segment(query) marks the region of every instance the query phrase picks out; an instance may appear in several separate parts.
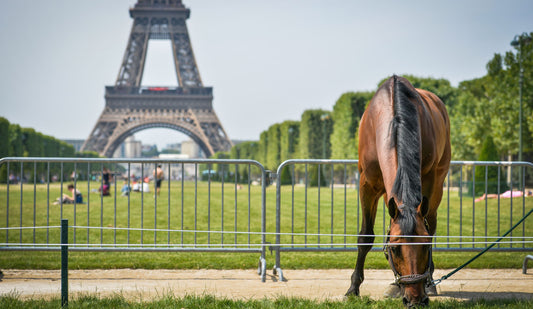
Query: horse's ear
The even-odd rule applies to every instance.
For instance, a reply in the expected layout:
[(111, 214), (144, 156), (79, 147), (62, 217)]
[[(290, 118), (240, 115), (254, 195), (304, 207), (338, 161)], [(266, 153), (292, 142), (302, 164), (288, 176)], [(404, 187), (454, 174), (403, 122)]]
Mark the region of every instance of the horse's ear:
[(427, 214), (429, 209), (429, 204), (428, 200), (424, 195), (421, 203), (418, 210), (422, 217), (426, 217)]
[(388, 208), (389, 214), (392, 219), (395, 219), (398, 214), (398, 207), (394, 199), (395, 198), (390, 198), (388, 204)]

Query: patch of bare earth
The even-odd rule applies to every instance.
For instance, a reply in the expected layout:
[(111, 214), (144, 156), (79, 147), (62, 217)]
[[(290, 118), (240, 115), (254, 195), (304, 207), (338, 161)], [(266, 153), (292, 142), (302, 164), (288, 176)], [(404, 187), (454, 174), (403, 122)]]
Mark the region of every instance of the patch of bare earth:
[[(350, 276), (353, 271), (348, 269), (334, 270), (295, 270), (285, 269), (283, 275), (287, 281), (279, 282), (271, 273), (267, 274), (267, 281), (263, 283), (255, 270), (154, 270), (132, 269), (116, 269), (112, 270), (69, 270), (69, 296), (94, 294), (101, 296), (122, 295), (128, 299), (137, 300), (146, 300), (169, 295), (181, 296), (206, 294), (228, 299), (251, 299), (274, 298), (282, 296), (322, 300), (340, 300), (350, 285)], [(479, 299), (511, 298), (518, 299), (533, 299), (533, 275), (530, 270), (528, 274), (522, 274), (521, 269), (491, 269), (481, 270), (463, 269), (437, 287), (439, 295), (434, 298)], [(0, 295), (15, 294), (22, 298), (41, 298), (60, 297), (61, 283), (59, 270), (3, 270), (5, 276), (0, 284)], [(381, 299), (386, 287), (394, 280), (391, 270), (365, 270), (365, 280), (361, 287), (361, 294), (377, 299)], [(434, 277), (439, 278), (451, 270), (436, 270)]]

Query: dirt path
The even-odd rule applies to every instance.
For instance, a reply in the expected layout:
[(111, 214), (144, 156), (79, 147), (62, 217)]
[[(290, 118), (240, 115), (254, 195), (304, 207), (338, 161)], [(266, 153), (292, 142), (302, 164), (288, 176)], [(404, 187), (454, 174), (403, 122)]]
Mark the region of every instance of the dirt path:
[[(262, 283), (255, 270), (147, 270), (120, 269), (116, 270), (69, 270), (69, 291), (71, 296), (82, 294), (96, 294), (102, 296), (121, 294), (131, 300), (145, 300), (171, 294), (178, 296), (207, 294), (234, 299), (249, 299), (274, 298), (280, 296), (299, 297), (313, 299), (322, 299), (340, 300), (349, 286), (349, 280), (352, 270), (284, 270), (285, 282), (279, 282), (268, 272), (267, 282)], [(438, 285), (439, 297), (451, 297), (459, 299), (496, 298), (520, 298), (533, 299), (533, 273), (523, 274), (520, 269), (474, 270), (467, 269), (459, 272), (449, 279)], [(15, 293), (22, 298), (51, 297), (60, 297), (60, 270), (3, 270), (5, 276), (0, 285), (0, 294)], [(393, 276), (391, 270), (366, 270), (365, 275), (366, 280), (361, 287), (361, 294), (377, 299), (381, 297), (388, 284), (392, 282)], [(436, 270), (435, 277), (439, 278), (450, 270)]]

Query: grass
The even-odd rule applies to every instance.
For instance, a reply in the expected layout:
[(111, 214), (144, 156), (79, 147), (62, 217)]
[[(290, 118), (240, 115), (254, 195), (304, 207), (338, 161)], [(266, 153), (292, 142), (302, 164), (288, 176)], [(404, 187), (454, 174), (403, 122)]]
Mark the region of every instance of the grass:
[[(166, 308), (203, 308), (207, 309), (230, 308), (295, 308), (325, 308), (332, 309), (355, 308), (399, 308), (403, 307), (400, 299), (373, 300), (367, 297), (359, 298), (354, 297), (343, 301), (334, 301), (330, 300), (318, 301), (296, 298), (287, 298), (283, 297), (273, 300), (268, 299), (256, 300), (234, 300), (217, 298), (209, 295), (177, 297), (170, 295), (164, 296), (159, 299), (150, 301), (129, 301), (120, 295), (110, 297), (101, 298), (94, 296), (82, 296), (69, 301), (68, 308), (155, 308), (159, 309)], [(446, 300), (436, 300), (431, 302), (427, 308), (475, 308), (479, 309), (490, 308), (532, 308), (533, 300), (476, 300), (468, 301)], [(61, 299), (46, 300), (42, 299), (22, 300), (15, 295), (0, 296), (0, 309), (7, 308), (11, 309), (24, 308), (59, 308), (61, 304)]]
[[(68, 218), (71, 226), (69, 243), (97, 246), (104, 244), (142, 246), (146, 249), (162, 246), (182, 247), (190, 245), (200, 248), (220, 249), (225, 244), (237, 244), (256, 250), (261, 242), (261, 187), (245, 185), (238, 189), (231, 180), (222, 186), (220, 182), (165, 181), (156, 205), (153, 193), (133, 193), (128, 197), (120, 196), (120, 188), (109, 197), (101, 197), (98, 192), (92, 192), (99, 186), (99, 182), (76, 182), (77, 188), (83, 192), (85, 201), (89, 198), (90, 204), (67, 205), (52, 205), (51, 201), (61, 194), (61, 185), (24, 184), (21, 192), (21, 185), (9, 185), (9, 208), (5, 207), (8, 193), (6, 185), (0, 185), (0, 227), (6, 227), (9, 216), (9, 227), (26, 226), (30, 229), (0, 230), (0, 240), (15, 243), (59, 244), (59, 228), (39, 229), (32, 226), (59, 226), (61, 217)], [(309, 187), (288, 185), (280, 188), (281, 233), (294, 233), (281, 236), (281, 243), (307, 244), (310, 248), (319, 245), (326, 249), (346, 241), (354, 248), (360, 220), (356, 189), (348, 187)], [(438, 238), (437, 242), (455, 241), (459, 242), (493, 240), (490, 236), (501, 235), (528, 210), (533, 206), (533, 200), (527, 198), (523, 206), (521, 198), (501, 200), (499, 208), (496, 199), (474, 204), (471, 197), (462, 197), (456, 192), (450, 192), (450, 201), (445, 193), (439, 212), (437, 235), (464, 235), (468, 238)], [(225, 269), (257, 267), (259, 253), (178, 252), (80, 252), (70, 250), (70, 268), (88, 269), (93, 268), (204, 268)], [(282, 252), (282, 267), (295, 269), (314, 268), (352, 268), (357, 254), (353, 252)], [(60, 267), (58, 251), (0, 251), (0, 268), (55, 269)], [(489, 252), (470, 266), (477, 268), (520, 268), (524, 254), (520, 252)], [(473, 256), (474, 252), (443, 252), (436, 250), (433, 255), (438, 268), (454, 268)], [(266, 189), (266, 232), (275, 232), (276, 187), (271, 186)], [(389, 268), (381, 252), (373, 252), (368, 257), (366, 267), (371, 268)], [(533, 218), (529, 218), (514, 232), (514, 236), (533, 236)], [(480, 250), (485, 244), (438, 244), (439, 249), (461, 249)], [(383, 217), (384, 211), (380, 205), (375, 226), (376, 234), (384, 234), (388, 223)], [(273, 267), (274, 259), (267, 250), (267, 268)], [(268, 234), (265, 240), (275, 244), (275, 235)], [(235, 234), (235, 232), (252, 232), (252, 234)], [(129, 231), (115, 228), (135, 228)], [(501, 249), (511, 246), (503, 243)], [(299, 235), (307, 230), (308, 236)], [(376, 243), (384, 241), (378, 237)], [(66, 193), (66, 183), (62, 189)]]
[[(95, 190), (101, 183), (80, 181), (75, 184), (91, 203), (76, 205), (51, 205), (53, 200), (67, 189), (56, 183), (50, 185), (32, 184), (0, 186), (0, 227), (17, 227), (8, 231), (0, 229), (0, 242), (19, 243), (58, 244), (59, 228), (40, 229), (31, 227), (59, 226), (61, 217), (69, 219), (69, 235), (69, 243), (100, 246), (105, 244), (139, 246), (148, 249), (158, 246), (180, 248), (190, 245), (218, 249), (225, 244), (237, 244), (252, 248), (261, 242), (261, 187), (244, 185), (242, 189), (230, 181), (223, 185), (219, 182), (165, 181), (157, 203), (152, 192), (147, 194), (134, 193), (127, 197), (120, 196), (120, 183), (116, 189), (112, 185), (112, 197), (102, 197)], [(360, 222), (357, 191), (351, 186), (320, 187), (288, 186), (280, 188), (281, 233), (281, 243), (291, 243), (326, 248), (347, 242), (354, 246)], [(449, 251), (434, 251), (433, 255), (437, 268), (455, 268), (476, 254), (485, 244), (467, 244), (468, 241), (493, 240), (492, 236), (501, 235), (527, 211), (533, 207), (533, 199), (502, 200), (499, 206), (496, 199), (474, 204), (471, 198), (451, 191), (449, 201), (446, 192), (439, 210), (437, 235), (463, 235), (467, 238), (437, 238), (438, 247)], [(104, 269), (127, 268), (160, 269), (252, 269), (257, 267), (259, 253), (189, 252), (108, 252), (70, 250), (69, 255), (69, 269)], [(315, 301), (293, 298), (281, 298), (274, 300), (238, 300), (218, 299), (210, 295), (179, 297), (169, 295), (149, 302), (129, 301), (120, 295), (102, 298), (88, 294), (69, 301), (70, 308), (335, 308), (396, 308), (402, 306), (399, 300), (372, 300), (368, 298), (356, 298), (345, 301)], [(354, 268), (356, 251), (342, 252), (282, 252), (282, 267), (286, 269), (301, 269)], [(60, 251), (5, 251), (0, 251), (0, 269), (60, 269)], [(518, 308), (533, 307), (533, 301), (514, 300), (474, 301), (437, 300), (430, 303), (430, 308)], [(467, 267), (474, 268), (520, 268), (525, 252), (490, 251)], [(0, 296), (0, 308), (58, 308), (61, 300), (23, 300), (16, 295)], [(276, 231), (276, 188), (271, 186), (266, 189), (266, 232)], [(390, 268), (381, 251), (368, 254), (366, 268)], [(379, 207), (375, 228), (376, 234), (385, 234), (389, 219), (383, 219), (384, 209)], [(519, 237), (533, 235), (533, 217), (529, 219), (512, 234)], [(267, 250), (267, 269), (274, 267), (274, 255)], [(265, 235), (267, 243), (275, 243), (275, 235)], [(510, 244), (501, 244), (499, 249), (508, 248)], [(445, 241), (456, 241), (460, 243), (447, 245)], [(128, 227), (134, 229), (129, 231), (120, 229)], [(253, 233), (236, 234), (235, 231)], [(310, 233), (306, 237), (298, 233)], [(30, 229), (19, 229), (20, 225)]]

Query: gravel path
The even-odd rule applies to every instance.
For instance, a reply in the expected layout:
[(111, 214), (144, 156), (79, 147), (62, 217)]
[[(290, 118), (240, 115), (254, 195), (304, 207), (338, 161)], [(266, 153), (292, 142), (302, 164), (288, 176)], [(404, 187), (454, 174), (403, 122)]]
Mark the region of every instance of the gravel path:
[[(133, 269), (117, 269), (113, 270), (69, 270), (69, 296), (93, 294), (104, 296), (119, 294), (134, 300), (145, 300), (170, 294), (178, 296), (207, 294), (232, 299), (248, 299), (275, 298), (279, 296), (298, 297), (321, 300), (325, 299), (341, 300), (349, 285), (349, 280), (352, 270), (347, 269), (335, 270), (284, 270), (285, 282), (280, 282), (268, 272), (267, 282), (262, 283), (255, 270), (155, 270)], [(499, 298), (510, 298), (533, 299), (533, 273), (523, 274), (520, 269), (477, 270), (465, 269), (438, 285), (439, 298), (450, 297), (458, 299)], [(0, 294), (16, 293), (22, 298), (53, 297), (60, 297), (60, 270), (3, 270), (5, 276), (0, 284)], [(361, 287), (361, 294), (377, 299), (381, 298), (386, 286), (393, 281), (393, 276), (390, 270), (370, 270), (365, 271), (365, 281)], [(435, 270), (435, 278), (439, 278), (451, 270)]]

